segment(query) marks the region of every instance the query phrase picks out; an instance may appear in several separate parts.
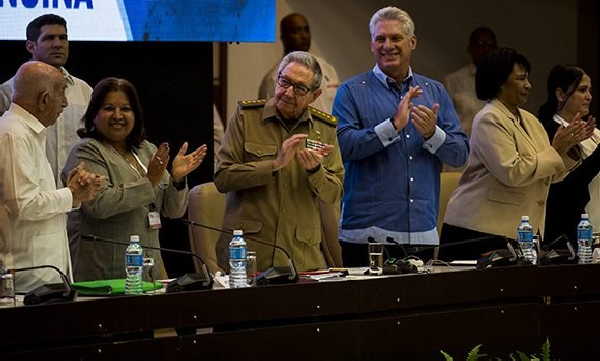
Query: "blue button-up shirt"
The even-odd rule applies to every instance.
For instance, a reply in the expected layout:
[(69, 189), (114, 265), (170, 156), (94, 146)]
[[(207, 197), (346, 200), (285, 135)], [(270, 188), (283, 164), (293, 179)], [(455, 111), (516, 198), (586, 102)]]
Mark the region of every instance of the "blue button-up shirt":
[[(441, 83), (412, 72), (399, 84), (382, 72), (376, 64), (373, 70), (359, 75), (347, 81), (339, 88), (334, 104), (333, 113), (338, 119), (338, 137), (346, 172), (340, 237), (342, 241), (354, 243), (366, 243), (369, 236), (380, 242), (435, 245), (439, 243), (436, 227), (439, 199), (439, 181), (442, 162), (454, 167), (460, 167), (466, 162), (468, 155), (468, 139), (460, 127), (458, 118), (448, 94)], [(423, 90), (423, 94), (413, 99), (413, 105), (424, 105), (430, 108), (437, 102), (440, 106), (435, 134), (426, 141), (410, 121), (405, 128), (397, 132), (391, 121), (396, 112), (398, 104), (411, 86), (419, 85)]]

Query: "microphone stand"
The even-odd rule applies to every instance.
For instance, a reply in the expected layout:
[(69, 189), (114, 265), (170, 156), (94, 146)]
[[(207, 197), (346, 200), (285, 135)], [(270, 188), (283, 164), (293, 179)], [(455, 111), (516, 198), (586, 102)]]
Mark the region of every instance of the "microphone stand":
[[(486, 240), (499, 238), (497, 236), (488, 235), (479, 237), (465, 240), (457, 242), (435, 245), (411, 245), (416, 247), (420, 247), (424, 250), (435, 248), (441, 249), (445, 248), (449, 248), (461, 245), (465, 245), (477, 243)], [(394, 245), (401, 247), (405, 256), (410, 256), (404, 247), (405, 245), (396, 241), (391, 237), (387, 237), (386, 241)], [(507, 245), (511, 243), (505, 238), (507, 242)]]
[(44, 285), (27, 292), (23, 301), (25, 305), (33, 305), (43, 303), (52, 303), (64, 301), (71, 301), (74, 299), (76, 292), (72, 288), (68, 277), (57, 267), (53, 265), (40, 265), (38, 266), (34, 266), (18, 268), (6, 269), (6, 273), (13, 273), (30, 271), (32, 270), (49, 268), (54, 269), (60, 276), (62, 283)]
[[(549, 264), (568, 264), (577, 263), (578, 257), (571, 243), (565, 234), (560, 234), (557, 238), (550, 242), (546, 243), (545, 241), (543, 246), (538, 244), (538, 264), (544, 265)], [(557, 248), (561, 244), (565, 244), (567, 248)]]
[[(197, 289), (212, 289), (213, 279), (203, 259), (198, 255), (193, 252), (168, 248), (158, 247), (154, 247), (140, 244), (142, 249), (148, 249), (178, 254), (190, 255), (200, 260), (202, 267), (202, 273), (196, 276), (192, 275), (188, 276), (191, 280), (185, 282), (191, 282), (200, 281), (202, 284), (201, 288), (196, 286), (188, 288)], [(86, 235), (82, 235), (81, 238), (88, 241), (105, 243), (109, 244), (129, 246), (129, 243), (114, 240), (90, 234)], [(168, 293), (171, 286), (170, 282), (167, 289)]]
[[(252, 238), (244, 234), (244, 238), (256, 243), (259, 244), (274, 248), (282, 252), (288, 259), (288, 267), (271, 267), (258, 275), (256, 279), (257, 285), (274, 284), (294, 283), (298, 281), (298, 276), (295, 265), (292, 258), (288, 252), (282, 247)], [(233, 235), (233, 232), (227, 230), (209, 226), (186, 219), (181, 219), (181, 221), (189, 225), (207, 229), (215, 231), (229, 235)]]
[[(505, 263), (508, 264), (519, 264), (523, 261), (523, 257), (520, 250), (517, 252), (511, 242), (508, 238), (504, 237), (506, 241), (506, 250), (504, 250), (505, 253), (501, 255), (497, 253), (494, 253), (492, 258), (498, 259), (501, 258), (506, 260)], [(490, 239), (497, 239), (498, 236), (491, 235), (482, 236), (457, 242), (448, 243), (437, 245), (423, 245), (424, 250), (432, 248), (437, 248), (438, 250), (457, 246), (473, 244)], [(388, 242), (401, 246), (403, 245), (393, 240), (388, 238)], [(478, 266), (481, 261), (488, 259), (490, 256), (486, 257), (480, 258), (478, 260)], [(498, 264), (502, 264), (499, 261)]]

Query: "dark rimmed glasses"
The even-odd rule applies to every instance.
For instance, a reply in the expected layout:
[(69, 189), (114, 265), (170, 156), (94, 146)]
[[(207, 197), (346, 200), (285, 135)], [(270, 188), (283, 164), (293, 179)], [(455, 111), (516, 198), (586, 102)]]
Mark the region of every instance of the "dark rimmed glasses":
[(311, 89), (305, 85), (292, 82), (284, 77), (280, 76), (278, 76), (277, 80), (277, 84), (282, 87), (286, 89), (290, 87), (291, 85), (293, 88), (294, 94), (299, 96), (303, 96), (307, 94), (311, 91)]

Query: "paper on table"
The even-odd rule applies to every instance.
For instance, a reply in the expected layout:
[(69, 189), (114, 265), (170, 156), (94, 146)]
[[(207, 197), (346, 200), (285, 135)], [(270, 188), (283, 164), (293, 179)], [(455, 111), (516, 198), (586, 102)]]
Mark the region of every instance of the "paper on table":
[(330, 272), (332, 273), (327, 273), (310, 275), (306, 276), (306, 277), (310, 279), (319, 281), (326, 280), (341, 279), (339, 278), (345, 277), (345, 274), (341, 272)]
[(477, 261), (475, 260), (457, 260), (449, 262), (450, 265), (455, 266), (475, 266), (477, 265)]
[(214, 276), (214, 281), (213, 288), (230, 288), (229, 281), (229, 276), (220, 272), (217, 272)]

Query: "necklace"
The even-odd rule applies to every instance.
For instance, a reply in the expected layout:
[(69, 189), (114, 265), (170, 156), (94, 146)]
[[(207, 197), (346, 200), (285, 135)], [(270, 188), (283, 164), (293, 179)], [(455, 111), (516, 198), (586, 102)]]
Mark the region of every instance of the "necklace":
[(146, 172), (143, 168), (135, 155), (130, 151), (123, 152), (118, 149), (112, 145), (111, 144), (111, 148), (120, 156), (125, 160), (131, 169), (135, 171), (138, 175), (142, 177), (144, 176)]

